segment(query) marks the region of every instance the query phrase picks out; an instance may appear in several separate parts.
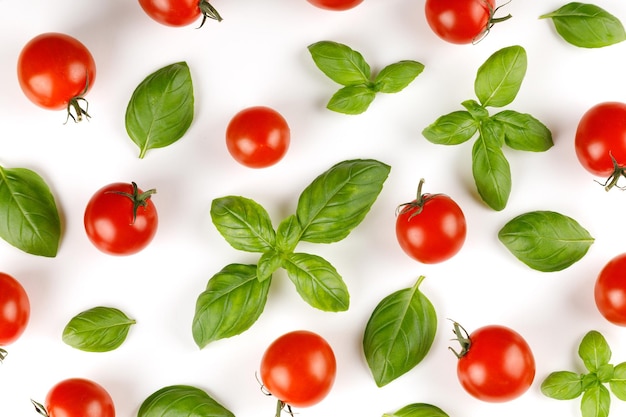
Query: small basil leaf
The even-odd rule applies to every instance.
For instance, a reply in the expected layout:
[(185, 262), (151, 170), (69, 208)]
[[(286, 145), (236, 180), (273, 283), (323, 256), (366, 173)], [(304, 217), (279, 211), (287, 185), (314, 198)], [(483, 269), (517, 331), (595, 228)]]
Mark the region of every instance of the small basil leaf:
[(502, 107), (511, 103), (518, 93), (527, 70), (527, 57), (525, 49), (520, 46), (512, 46), (501, 49), (492, 55), (479, 67), (474, 85), (475, 92), (480, 102), (483, 106)]
[(613, 378), (609, 381), (609, 385), (611, 390), (616, 397), (623, 401), (626, 401), (626, 362), (618, 364), (614, 368), (614, 373)]
[(63, 331), (62, 336), (62, 340), (68, 345), (80, 350), (90, 352), (105, 352), (115, 350), (125, 341), (131, 326), (137, 322), (129, 317), (119, 309), (109, 307), (99, 306), (84, 311), (75, 316), (68, 322)]
[(568, 371), (558, 371), (548, 375), (541, 385), (541, 392), (548, 397), (559, 400), (569, 400), (579, 397), (583, 392), (582, 376), (576, 373)]
[(579, 356), (583, 361), (587, 369), (591, 372), (597, 372), (604, 365), (609, 363), (611, 356), (611, 350), (606, 340), (602, 334), (596, 331), (589, 331), (584, 337), (579, 346), (578, 352)]
[(583, 417), (608, 417), (610, 408), (610, 394), (607, 388), (602, 385), (596, 385), (586, 390), (583, 394), (580, 407), (581, 407), (581, 412)]
[(290, 279), (294, 284), (298, 293), (309, 305), (320, 310), (333, 312), (346, 311), (349, 306), (349, 292), (343, 280), (334, 267), (327, 261), (319, 256), (303, 253), (293, 253), (285, 257), (283, 261), (283, 266), (286, 270)]
[(365, 85), (351, 85), (339, 89), (331, 98), (327, 104), (327, 108), (332, 111), (345, 114), (353, 115), (360, 114), (366, 111), (375, 98), (375, 93), (372, 89)]
[(342, 240), (357, 226), (361, 223), (377, 198), (390, 171), (390, 166), (375, 160), (349, 160), (338, 163), (317, 177), (301, 194), (298, 201), (296, 212), (299, 223), (303, 230), (301, 240), (316, 243), (330, 243)]
[(309, 44), (308, 49), (316, 66), (327, 76), (332, 80), (339, 84), (346, 86), (369, 83), (371, 72), (370, 67), (361, 54), (348, 46), (337, 42), (329, 41), (321, 41), (310, 45)]
[(220, 233), (233, 248), (248, 252), (262, 253), (273, 248), (276, 240), (275, 232), (269, 215), (263, 207), (251, 199), (237, 196), (227, 196), (213, 200), (210, 211), (212, 222)]
[(383, 68), (376, 76), (374, 82), (374, 89), (376, 92), (387, 93), (396, 93), (401, 91), (409, 85), (418, 75), (422, 73), (424, 69), (424, 65), (416, 61), (408, 60), (404, 60), (389, 65)]
[(503, 126), (504, 130), (505, 142), (510, 148), (523, 151), (540, 152), (546, 151), (553, 146), (552, 133), (545, 125), (531, 115), (521, 113), (511, 110), (506, 110), (491, 116), (492, 120), (498, 121)]
[(550, 272), (563, 270), (581, 259), (587, 252), (594, 240), (587, 230), (572, 218), (552, 211), (533, 211), (518, 216), (508, 222), (498, 233), (498, 238), (513, 255), (533, 269), (544, 272)]
[(257, 265), (230, 264), (225, 267), (208, 281), (206, 290), (200, 294), (197, 300), (192, 326), (193, 339), (201, 349), (213, 341), (237, 335), (248, 329), (257, 321), (264, 309), (271, 282), (270, 278), (260, 281), (257, 277)]
[(422, 131), (422, 135), (429, 141), (436, 144), (449, 145), (456, 145), (466, 142), (474, 136), (478, 130), (479, 124), (468, 111), (456, 111), (449, 114), (441, 116), (434, 122)]
[(435, 309), (427, 297), (419, 290), (419, 286), (425, 277), (421, 276), (412, 288), (400, 290), (384, 298), (376, 307), (369, 319), (364, 332), (363, 343), (364, 354), (377, 386), (381, 387), (387, 384), (408, 372), (421, 362), (429, 351), (435, 338), (437, 323), (437, 319)]
[(571, 2), (550, 13), (545, 14), (539, 17), (544, 19), (548, 18), (551, 19), (558, 34), (567, 42), (577, 47), (592, 48), (599, 48), (612, 45), (626, 40), (626, 32), (620, 20), (616, 17), (605, 10), (593, 4), (582, 3), (578, 2)]
[(509, 164), (500, 146), (500, 134), (493, 123), (489, 123), (485, 127), (475, 142), (472, 149), (472, 170), (477, 190), (482, 199), (488, 206), (497, 211), (503, 210), (506, 207), (511, 190), (511, 174)]
[(139, 158), (143, 158), (149, 149), (166, 147), (179, 140), (186, 133), (192, 122), (194, 114), (194, 99), (192, 79), (188, 65), (184, 62), (179, 62), (162, 68), (149, 75), (137, 86), (133, 93), (126, 109), (125, 122), (127, 133), (140, 150)]
[(269, 250), (261, 255), (257, 264), (257, 277), (261, 282), (271, 277), (274, 272), (279, 269), (282, 265), (282, 255), (278, 252), (273, 250)]
[(162, 388), (152, 394), (144, 400), (139, 409), (137, 416), (144, 417), (235, 417), (233, 413), (220, 404), (207, 393), (200, 389), (192, 386), (184, 385), (174, 385)]
[(61, 225), (60, 218), (53, 194), (43, 179), (36, 172), (23, 168), (8, 168), (0, 167), (0, 220), (0, 237), (13, 246), (29, 254), (47, 257), (56, 257), (61, 237)]
[(383, 417), (450, 417), (444, 411), (437, 407), (433, 405), (424, 403), (415, 403), (403, 407), (395, 412), (391, 414), (384, 414)]
[(302, 229), (295, 215), (290, 215), (279, 224), (276, 235), (276, 245), (279, 250), (283, 252), (289, 253), (293, 252), (297, 245), (302, 234)]
[(465, 101), (461, 103), (467, 110), (475, 120), (479, 122), (484, 120), (489, 117), (489, 113), (487, 109), (481, 105), (475, 100), (471, 99)]

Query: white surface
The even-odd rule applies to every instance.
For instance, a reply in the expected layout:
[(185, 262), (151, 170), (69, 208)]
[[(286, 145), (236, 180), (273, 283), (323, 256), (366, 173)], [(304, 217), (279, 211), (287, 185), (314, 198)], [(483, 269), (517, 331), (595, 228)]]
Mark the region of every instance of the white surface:
[[(304, 0), (213, 0), (225, 21), (208, 21), (204, 27), (168, 28), (148, 19), (135, 0), (28, 2), (3, 0), (0, 50), (1, 114), (0, 165), (34, 169), (50, 184), (62, 214), (64, 230), (59, 256), (49, 259), (28, 255), (0, 241), (0, 269), (16, 277), (26, 288), (32, 304), (31, 322), (22, 337), (8, 348), (10, 353), (0, 370), (0, 417), (33, 415), (30, 398), (43, 401), (50, 386), (65, 378), (79, 376), (96, 380), (112, 394), (119, 417), (135, 416), (141, 402), (156, 389), (172, 384), (190, 384), (206, 390), (238, 417), (273, 416), (275, 400), (262, 395), (255, 377), (263, 351), (274, 338), (297, 327), (317, 331), (329, 340), (338, 359), (338, 374), (332, 394), (315, 407), (295, 410), (304, 417), (339, 416), (378, 416), (414, 402), (430, 402), (455, 417), (488, 417), (542, 415), (579, 416), (579, 400), (557, 401), (542, 396), (538, 386), (552, 370), (583, 370), (575, 352), (583, 335), (592, 328), (603, 332), (613, 350), (613, 363), (626, 361), (626, 330), (607, 323), (596, 310), (592, 295), (594, 279), (605, 262), (624, 249), (624, 195), (617, 190), (607, 193), (577, 164), (572, 139), (581, 113), (602, 100), (626, 100), (623, 77), (626, 43), (592, 51), (573, 47), (557, 36), (550, 22), (537, 17), (566, 3), (562, 0), (513, 1), (502, 9), (514, 18), (494, 27), (490, 35), (477, 45), (450, 45), (431, 34), (424, 17), (422, 0), (368, 0), (349, 12), (320, 11)], [(302, 301), (282, 272), (276, 276), (265, 311), (257, 323), (242, 335), (219, 341), (200, 351), (194, 344), (190, 328), (196, 299), (210, 277), (229, 262), (255, 262), (258, 256), (233, 250), (213, 227), (208, 213), (212, 199), (233, 193), (254, 199), (267, 209), (275, 223), (294, 211), (298, 195), (312, 179), (338, 161), (354, 158), (377, 158), (393, 167), (382, 193), (363, 223), (340, 243), (300, 248), (326, 257), (344, 277), (351, 294), (350, 311), (336, 314), (316, 311)], [(508, 108), (532, 114), (553, 131), (555, 147), (541, 154), (505, 150), (512, 168), (513, 190), (506, 210), (494, 212), (477, 199), (471, 173), (471, 144), (449, 147), (432, 145), (421, 136), (421, 130), (441, 115), (461, 108), (460, 102), (474, 97), (473, 82), (478, 66), (497, 49), (517, 43), (528, 52), (528, 72), (517, 99)], [(376, 388), (361, 352), (363, 328), (375, 305), (390, 292), (411, 286), (422, 273), (427, 276), (421, 288), (434, 304), (439, 318), (438, 334), (427, 358), (412, 371), (383, 388)], [(451, 326), (447, 317), (461, 322), (468, 330), (494, 323), (512, 326), (526, 338), (535, 353), (537, 372), (534, 384), (523, 397), (505, 404), (482, 403), (465, 393), (456, 380), (455, 358), (450, 351)], [(64, 125), (64, 113), (43, 110), (28, 102), (18, 87), (15, 65), (21, 47), (32, 37), (45, 31), (61, 31), (76, 37), (89, 47), (97, 62), (97, 79), (89, 96), (91, 121)], [(196, 117), (186, 136), (171, 147), (150, 151), (142, 161), (124, 129), (124, 112), (132, 90), (149, 72), (182, 59), (190, 65), (196, 93)], [(156, 238), (145, 251), (130, 257), (112, 257), (98, 252), (87, 239), (82, 224), (83, 209), (95, 189), (114, 181), (136, 181), (140, 187), (158, 189), (154, 199), (161, 221)], [(325, 103), (338, 87), (315, 67), (305, 46), (320, 40), (340, 41), (361, 52), (375, 71), (392, 62), (410, 58), (424, 63), (425, 70), (407, 89), (395, 95), (379, 95), (364, 115), (346, 116), (325, 110)], [(574, 217), (597, 239), (586, 256), (575, 265), (559, 273), (537, 273), (514, 259), (497, 240), (497, 230), (512, 217), (533, 209), (550, 209)], [(441, 264), (424, 266), (408, 258), (399, 248), (394, 232), (396, 206), (411, 199), (421, 176), (427, 180), (423, 191), (447, 193), (461, 205), (468, 222), (468, 239), (458, 256)], [(255, 171), (237, 164), (226, 151), (223, 134), (230, 118), (243, 107), (265, 104), (281, 112), (292, 128), (292, 142), (286, 158), (273, 167)], [(61, 331), (72, 315), (98, 304), (118, 307), (137, 320), (125, 343), (115, 351), (101, 354), (80, 352), (61, 342)], [(594, 2), (626, 20), (626, 2), (599, 0)], [(626, 405), (612, 396), (611, 416), (624, 415)]]

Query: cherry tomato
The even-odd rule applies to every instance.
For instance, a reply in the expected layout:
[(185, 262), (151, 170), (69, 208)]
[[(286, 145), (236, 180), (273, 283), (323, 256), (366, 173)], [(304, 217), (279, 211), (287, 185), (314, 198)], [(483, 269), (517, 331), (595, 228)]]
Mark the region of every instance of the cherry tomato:
[(363, 2), (363, 0), (306, 0), (310, 3), (320, 8), (330, 10), (341, 11), (350, 9), (355, 7)]
[(520, 396), (528, 390), (534, 379), (536, 369), (534, 357), (531, 348), (520, 334), (510, 328), (499, 325), (488, 325), (480, 328), (468, 335), (459, 324), (455, 322), (454, 331), (462, 347), (462, 351), (456, 354), (458, 358), (457, 367), (457, 377), (463, 388), (471, 395), (480, 400), (488, 402), (503, 402), (512, 400)]
[(602, 102), (588, 109), (579, 121), (575, 137), (575, 152), (580, 163), (589, 173), (607, 178), (605, 185), (607, 190), (616, 185), (619, 178), (625, 176), (626, 164), (626, 103), (616, 102)]
[(401, 205), (396, 220), (396, 236), (400, 246), (407, 255), (420, 262), (429, 264), (441, 262), (450, 258), (462, 248), (466, 237), (466, 222), (464, 214), (456, 202), (448, 196), (443, 194), (422, 194), (421, 189), (424, 181), (421, 179), (418, 189), (418, 197), (411, 202)]
[(38, 412), (47, 417), (115, 417), (115, 410), (113, 400), (107, 391), (100, 385), (88, 379), (76, 378), (70, 378), (62, 381), (53, 386), (46, 396), (45, 407), (38, 403), (34, 402)]
[(156, 233), (158, 224), (158, 217), (156, 209), (150, 197), (157, 192), (153, 189), (144, 192), (134, 183), (114, 183), (107, 185), (96, 191), (89, 201), (84, 214), (84, 224), (87, 235), (90, 240), (97, 248), (106, 253), (114, 255), (129, 255), (138, 252), (146, 247), (152, 240)]
[(596, 305), (601, 314), (609, 321), (620, 326), (626, 326), (626, 252), (613, 258), (603, 267), (596, 280), (594, 290), (594, 296)]
[(306, 407), (314, 405), (326, 397), (333, 385), (336, 374), (336, 360), (332, 349), (326, 340), (319, 335), (310, 331), (298, 330), (283, 335), (274, 341), (267, 349), (262, 357), (260, 372), (263, 386), (284, 405), (300, 407)]
[(146, 14), (154, 20), (164, 25), (176, 27), (186, 26), (196, 21), (202, 15), (201, 28), (208, 18), (220, 21), (223, 19), (214, 7), (210, 4), (208, 0), (139, 0), (140, 5)]
[(248, 167), (255, 168), (263, 168), (276, 164), (287, 152), (290, 142), (290, 129), (286, 121), (280, 113), (268, 107), (262, 106), (257, 106), (244, 109), (237, 113), (228, 124), (226, 131), (226, 143), (228, 151), (235, 160)]
[[(14, 342), (22, 335), (26, 328), (30, 317), (30, 304), (28, 296), (24, 288), (16, 279), (9, 275), (4, 273), (0, 273), (0, 346), (5, 346)], [(0, 349), (0, 361), (6, 352)]]
[(76, 39), (68, 35), (60, 33), (45, 33), (37, 36), (28, 42), (23, 48), (19, 56), (17, 69), (19, 85), (29, 100), (44, 108), (52, 110), (67, 109), (68, 115), (76, 121), (82, 120), (83, 116), (88, 117), (87, 109), (81, 108), (80, 103), (85, 101), (84, 97), (94, 85), (96, 74), (96, 67), (94, 59), (87, 47)]

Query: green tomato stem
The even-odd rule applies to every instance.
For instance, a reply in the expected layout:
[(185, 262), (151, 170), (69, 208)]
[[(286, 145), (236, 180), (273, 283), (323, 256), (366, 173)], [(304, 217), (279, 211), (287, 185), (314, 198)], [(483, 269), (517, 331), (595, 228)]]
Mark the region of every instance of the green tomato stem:
[(453, 332), (456, 336), (455, 340), (459, 342), (461, 346), (461, 351), (459, 352), (455, 351), (452, 347), (449, 347), (449, 350), (453, 352), (458, 359), (461, 358), (467, 354), (471, 346), (471, 340), (467, 331), (457, 322), (453, 321)]
[(202, 13), (203, 17), (199, 28), (203, 26), (208, 18), (221, 22), (223, 19), (215, 8), (206, 0), (199, 0), (198, 6)]
[(617, 185), (619, 179), (626, 176), (626, 167), (619, 165), (611, 153), (610, 155), (613, 165), (613, 172), (607, 179), (604, 183), (601, 183), (604, 187), (606, 191), (610, 191), (613, 187), (617, 187), (619, 189), (626, 189)]
[(2, 348), (0, 346), (0, 364), (5, 359), (8, 354), (8, 352)]

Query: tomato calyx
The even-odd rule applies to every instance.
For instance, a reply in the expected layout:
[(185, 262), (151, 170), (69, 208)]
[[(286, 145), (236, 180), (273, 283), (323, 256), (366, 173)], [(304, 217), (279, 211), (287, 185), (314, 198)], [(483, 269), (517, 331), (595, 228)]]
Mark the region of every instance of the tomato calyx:
[(457, 322), (453, 320), (453, 332), (456, 338), (452, 339), (458, 341), (461, 346), (461, 350), (462, 351), (458, 352), (450, 346), (449, 350), (454, 353), (458, 360), (460, 359), (468, 353), (471, 346), (471, 340), (467, 331)]
[(613, 164), (613, 171), (604, 183), (597, 181), (595, 181), (599, 183), (604, 186), (606, 191), (610, 191), (614, 187), (625, 191), (626, 187), (616, 185), (621, 177), (626, 177), (626, 166), (619, 165), (618, 163), (611, 153), (609, 153)]
[[(67, 113), (66, 124), (70, 118), (76, 123), (82, 121), (84, 117), (88, 119), (91, 117), (87, 112), (88, 108), (88, 103), (84, 96), (89, 90), (89, 77), (87, 73), (85, 87), (82, 92), (78, 95), (70, 99), (67, 105)], [(85, 103), (85, 108), (83, 109), (80, 104)], [(72, 109), (75, 113), (75, 116), (72, 111)]]
[(132, 186), (132, 193), (129, 193), (121, 191), (107, 191), (107, 193), (111, 193), (120, 195), (124, 196), (128, 198), (132, 201), (133, 205), (133, 220), (131, 224), (136, 220), (137, 212), (140, 207), (147, 207), (147, 202), (152, 195), (156, 193), (156, 189), (152, 189), (140, 193), (137, 185), (135, 182), (131, 182)]
[(425, 181), (422, 177), (418, 185), (417, 194), (416, 199), (410, 202), (404, 203), (399, 205), (396, 211), (396, 215), (404, 214), (413, 211), (409, 217), (409, 221), (415, 216), (421, 213), (425, 204), (430, 200), (441, 194), (422, 194), (422, 188)]
[(41, 415), (45, 417), (49, 417), (49, 414), (44, 405), (38, 402), (31, 399), (31, 402), (35, 408), (36, 411)]
[(508, 20), (513, 17), (511, 14), (501, 17), (495, 17), (495, 15), (502, 7), (507, 5), (511, 0), (499, 6), (494, 8), (488, 0), (482, 0), (485, 5), (489, 11), (489, 16), (487, 24), (483, 30), (472, 40), (472, 44), (476, 44), (478, 43), (487, 36), (493, 26), (498, 23)]
[(217, 10), (206, 0), (199, 0), (198, 6), (202, 14), (202, 20), (199, 27), (200, 29), (204, 25), (207, 19), (212, 19), (221, 22), (223, 19)]
[[(279, 399), (276, 406), (275, 417), (280, 417), (282, 411), (285, 410), (289, 415), (293, 417), (294, 415), (293, 411), (290, 405)], [(272, 393), (267, 390), (263, 384), (262, 384), (257, 375), (257, 380), (260, 384), (261, 390), (264, 395), (269, 396), (273, 396)]]
[(7, 351), (0, 347), (0, 365), (6, 357), (7, 357), (8, 353)]

